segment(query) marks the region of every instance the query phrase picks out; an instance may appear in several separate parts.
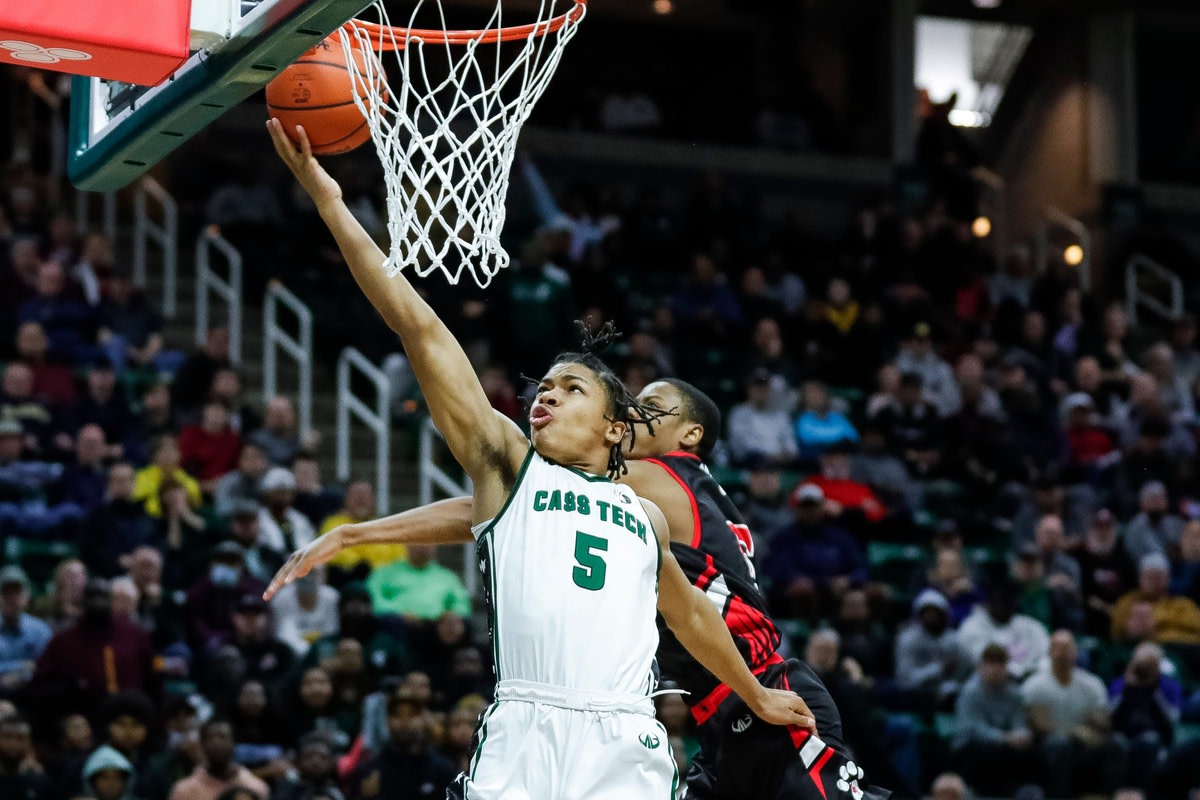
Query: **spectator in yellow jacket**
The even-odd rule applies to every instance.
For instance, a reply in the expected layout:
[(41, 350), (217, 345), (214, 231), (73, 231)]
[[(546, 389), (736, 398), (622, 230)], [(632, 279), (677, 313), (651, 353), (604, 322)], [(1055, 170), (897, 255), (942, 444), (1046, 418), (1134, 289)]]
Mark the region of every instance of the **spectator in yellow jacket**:
[(155, 518), (161, 518), (163, 510), (160, 495), (161, 486), (169, 479), (180, 485), (186, 490), (189, 502), (192, 508), (198, 508), (202, 501), (201, 487), (198, 482), (181, 467), (181, 457), (177, 439), (172, 436), (163, 436), (156, 443), (152, 463), (136, 472), (133, 499), (145, 503), (146, 513)]
[(1112, 615), (1112, 633), (1115, 640), (1124, 640), (1130, 638), (1129, 624), (1133, 609), (1136, 605), (1144, 603), (1153, 608), (1154, 628), (1153, 640), (1160, 643), (1200, 644), (1200, 608), (1190, 598), (1169, 595), (1170, 564), (1167, 558), (1158, 552), (1143, 557), (1139, 563), (1138, 588), (1122, 596), (1114, 607)]
[[(332, 571), (333, 583), (339, 583), (346, 580), (365, 580), (371, 571), (381, 566), (407, 558), (407, 548), (401, 544), (365, 544), (344, 548), (328, 564)], [(366, 522), (374, 517), (376, 498), (373, 485), (363, 479), (348, 484), (342, 510), (324, 519), (318, 534), (323, 535), (340, 526)]]

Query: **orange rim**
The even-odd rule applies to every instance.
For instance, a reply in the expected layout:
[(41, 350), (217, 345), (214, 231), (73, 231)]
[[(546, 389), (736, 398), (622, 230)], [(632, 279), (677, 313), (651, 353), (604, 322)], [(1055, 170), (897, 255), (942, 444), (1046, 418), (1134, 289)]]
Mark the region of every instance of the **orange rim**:
[(588, 0), (574, 0), (574, 7), (562, 15), (537, 23), (493, 29), (471, 30), (451, 30), (423, 29), (388, 26), (360, 20), (352, 20), (346, 24), (347, 29), (356, 28), (369, 34), (373, 38), (372, 49), (382, 51), (403, 49), (407, 41), (416, 40), (430, 44), (446, 44), (463, 45), (471, 43), (491, 44), (539, 37), (556, 32), (569, 23), (577, 22), (585, 13)]

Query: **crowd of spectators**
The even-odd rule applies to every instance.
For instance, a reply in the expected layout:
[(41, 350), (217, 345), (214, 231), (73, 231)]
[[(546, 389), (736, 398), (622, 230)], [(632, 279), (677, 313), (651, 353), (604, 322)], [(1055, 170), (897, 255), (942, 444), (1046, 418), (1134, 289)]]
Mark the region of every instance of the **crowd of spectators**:
[[(537, 375), (554, 353), (574, 347), (572, 319), (613, 320), (628, 336), (613, 361), (632, 390), (675, 374), (708, 390), (726, 410), (727, 432), (711, 463), (756, 532), (760, 576), (793, 651), (820, 673), (842, 710), (850, 742), (901, 794), (1051, 796), (1185, 797), (1197, 781), (1200, 682), (1200, 493), (1195, 489), (1200, 358), (1192, 316), (1131, 330), (1121, 303), (1086, 292), (1065, 262), (1037, 275), (1021, 247), (998, 265), (972, 235), (957, 153), (946, 147), (925, 164), (932, 192), (921, 211), (901, 210), (886, 196), (864, 198), (844, 231), (818, 236), (790, 215), (772, 219), (714, 174), (702, 177), (688, 202), (671, 206), (655, 188), (570, 187), (538, 202), (543, 225), (515, 251), (514, 268), (485, 293), (426, 280), (420, 286), (467, 347), (497, 408), (520, 418), (521, 375)], [(264, 584), (292, 549), (374, 512), (371, 484), (328, 487), (319, 479), (319, 442), (299, 431), (287, 397), (248, 402), (221, 328), (191, 353), (169, 350), (160, 317), (105, 238), (80, 230), (48, 204), (42, 176), (17, 164), (0, 186), (0, 528), (7, 557), (0, 584), (0, 797), (109, 799), (433, 798), (470, 759), (472, 726), (492, 692), (486, 633), (473, 623), (474, 601), (429, 548), (362, 547), (262, 602)], [(390, 347), (301, 200), (250, 176), (191, 200), (195, 215), (221, 213), (229, 236), (256, 236), (262, 264), (286, 263), (303, 294), (338, 304), (339, 333)], [(669, 695), (658, 705), (683, 765), (697, 747), (683, 704)], [(255, 218), (248, 198), (266, 195), (277, 213)], [(353, 201), (371, 219), (372, 192)]]
[(0, 176), (0, 500), (0, 797), (16, 800), (329, 800), (439, 797), (470, 756), (474, 722), (493, 694), (490, 665), (471, 617), (471, 600), (458, 575), (435, 562), (432, 548), (368, 547), (353, 549), (264, 602), (264, 586), (292, 550), (333, 529), (372, 517), (375, 488), (365, 481), (329, 487), (320, 480), (320, 440), (299, 428), (288, 397), (250, 401), (230, 360), (228, 331), (218, 327), (193, 351), (170, 350), (161, 313), (132, 280), (128, 263), (105, 237), (80, 230), (52, 201), (59, 186), (34, 164), (17, 159)]

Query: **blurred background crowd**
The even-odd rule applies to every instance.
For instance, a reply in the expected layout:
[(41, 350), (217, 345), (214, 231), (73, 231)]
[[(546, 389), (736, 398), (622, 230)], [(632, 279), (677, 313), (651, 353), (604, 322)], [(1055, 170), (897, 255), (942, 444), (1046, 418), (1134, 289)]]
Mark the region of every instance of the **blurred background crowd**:
[[(1018, 244), (998, 254), (980, 228), (979, 149), (950, 122), (951, 106), (923, 102), (910, 176), (921, 188), (862, 191), (824, 228), (716, 171), (694, 171), (675, 192), (625, 173), (565, 177), (525, 153), (514, 167), (513, 268), (486, 291), (431, 278), (419, 286), (467, 348), (496, 408), (523, 423), (528, 376), (577, 343), (574, 320), (613, 321), (626, 337), (608, 357), (634, 393), (658, 377), (680, 376), (712, 395), (724, 411), (724, 432), (709, 464), (755, 532), (759, 576), (786, 634), (785, 647), (820, 673), (841, 709), (849, 741), (875, 781), (908, 796), (1194, 798), (1200, 777), (1200, 488), (1197, 481), (1200, 365), (1193, 285), (1183, 314), (1133, 325), (1119, 293), (1087, 285), (1073, 259)], [(365, 479), (331, 482), (329, 438), (299, 428), (291, 396), (259, 397), (229, 358), (229, 330), (216, 326), (195, 346), (136, 284), (122, 248), (72, 215), (52, 146), (69, 98), (50, 74), (14, 69), (0, 74), (5, 93), (37, 98), (36, 147), (0, 136), (0, 453), (0, 797), (34, 800), (264, 800), (441, 797), (446, 783), (470, 762), (472, 730), (493, 689), (486, 624), (453, 555), (414, 545), (357, 547), (264, 603), (265, 584), (291, 551), (336, 528), (375, 516), (375, 484)], [(242, 154), (218, 147), (218, 133), (200, 137), (162, 172), (192, 234), (213, 223), (245, 253), (251, 304), (279, 276), (315, 310), (319, 358), (351, 344), (388, 364), (398, 429), (411, 432), (424, 416), (422, 401), (396, 343), (354, 287), (314, 212), (279, 169), (264, 166), (265, 137)], [(695, 105), (620, 76), (581, 95), (546, 97), (545, 126), (665, 139), (695, 127)], [(876, 137), (807, 85), (799, 101), (756, 107), (753, 127), (715, 130), (711, 141), (786, 151), (869, 152)], [(1149, 214), (1110, 251), (1111, 264), (1149, 250), (1186, 277), (1198, 263), (1164, 220)], [(365, 226), (381, 232), (382, 194), (365, 175), (369, 152), (331, 163)], [(658, 708), (683, 768), (697, 747), (685, 702), (667, 694)]]

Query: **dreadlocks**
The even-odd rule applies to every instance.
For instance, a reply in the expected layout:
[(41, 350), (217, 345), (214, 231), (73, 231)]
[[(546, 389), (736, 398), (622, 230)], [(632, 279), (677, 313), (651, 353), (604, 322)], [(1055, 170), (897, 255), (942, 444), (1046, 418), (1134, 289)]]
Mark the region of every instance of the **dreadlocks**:
[[(676, 413), (675, 409), (664, 410), (642, 405), (616, 374), (597, 354), (622, 336), (610, 320), (595, 332), (586, 321), (577, 320), (576, 324), (581, 334), (581, 352), (562, 353), (555, 359), (552, 366), (567, 363), (581, 364), (594, 373), (604, 389), (609, 402), (609, 421), (625, 423), (630, 433), (630, 445), (636, 444), (637, 425), (645, 425), (650, 434), (654, 436), (654, 425), (663, 418)], [(625, 462), (623, 442), (618, 442), (611, 447), (607, 470), (608, 477), (614, 480), (629, 472)]]

